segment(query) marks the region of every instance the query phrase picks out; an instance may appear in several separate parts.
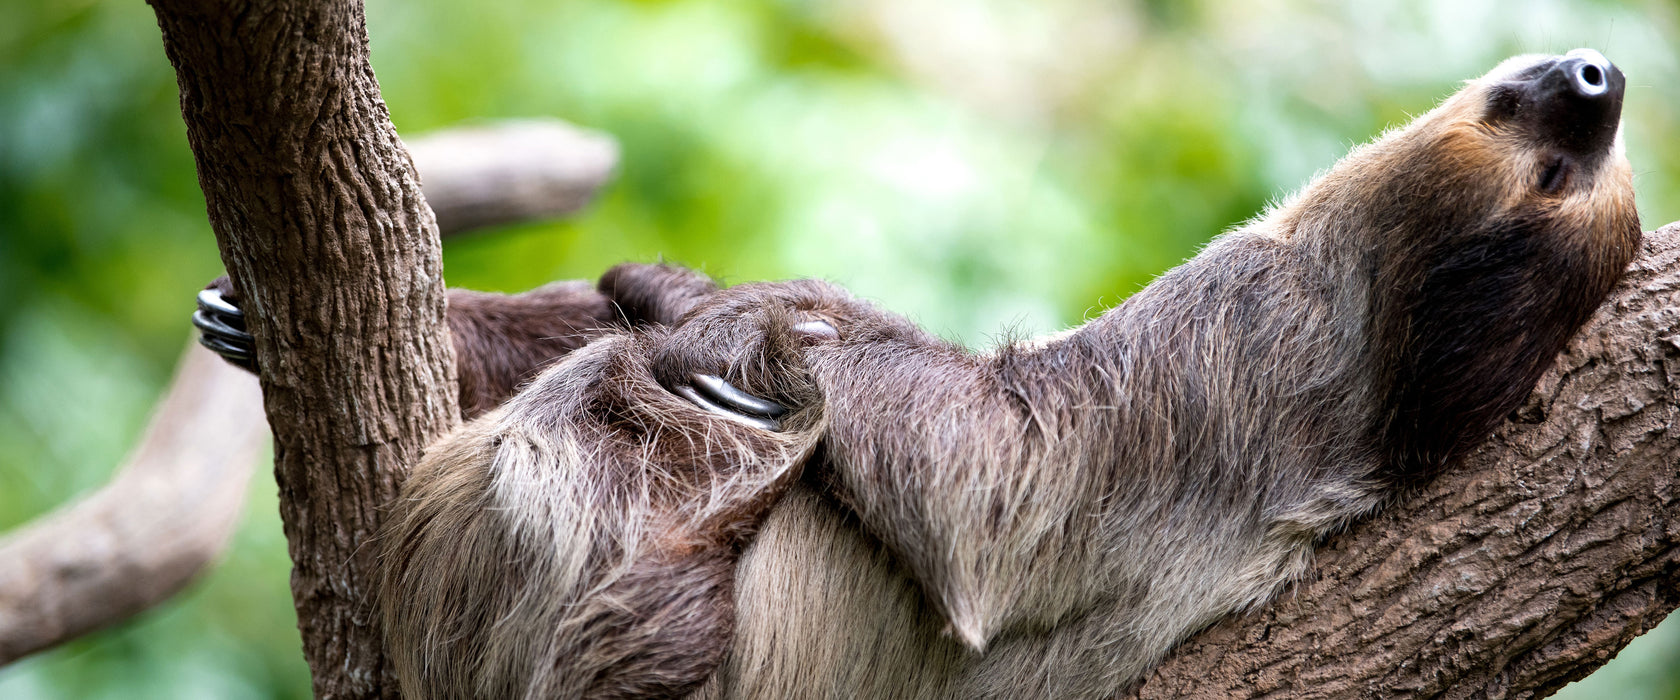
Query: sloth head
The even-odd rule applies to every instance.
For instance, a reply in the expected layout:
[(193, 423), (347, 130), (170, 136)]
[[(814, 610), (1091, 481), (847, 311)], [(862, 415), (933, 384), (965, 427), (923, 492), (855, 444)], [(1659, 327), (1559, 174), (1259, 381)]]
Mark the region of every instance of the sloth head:
[(1520, 56), (1506, 61), (1410, 124), (1356, 150), (1259, 225), (1309, 254), (1342, 279), (1344, 289), (1365, 289), (1358, 320), (1369, 343), (1380, 419), (1374, 428), (1398, 460), (1425, 474), (1464, 452), (1511, 411), (1609, 291), (1637, 249), (1641, 234), (1633, 199), (1631, 169), (1623, 153), (1619, 125), (1625, 82), (1622, 72), (1595, 50), (1579, 49), (1560, 56)]
[(1625, 86), (1624, 74), (1595, 49), (1577, 49), (1561, 56), (1523, 55), (1507, 60), (1410, 124), (1354, 151), (1282, 210), (1285, 234), (1341, 236), (1365, 234), (1373, 248), (1395, 250), (1442, 242), (1457, 246), (1460, 236), (1489, 228), (1557, 229), (1561, 243), (1581, 246), (1582, 252), (1621, 242), (1638, 229), (1634, 206), (1631, 169), (1623, 152), (1619, 125)]

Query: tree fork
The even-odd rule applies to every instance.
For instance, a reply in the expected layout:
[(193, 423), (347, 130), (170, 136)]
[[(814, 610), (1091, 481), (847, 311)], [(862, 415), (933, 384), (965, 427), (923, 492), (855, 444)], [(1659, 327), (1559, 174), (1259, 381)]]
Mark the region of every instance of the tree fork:
[(445, 301), (437, 223), (422, 196), (413, 164), (392, 126), (368, 60), (364, 12), (360, 0), (150, 0), (159, 20), (167, 56), (176, 70), (187, 133), (223, 262), (244, 300), (261, 367), (265, 409), (273, 432), (281, 516), (294, 566), (291, 589), (317, 698), (396, 697), (368, 594), (375, 564), (371, 541), (386, 503), (425, 445), (458, 423), (453, 355), (444, 319)]

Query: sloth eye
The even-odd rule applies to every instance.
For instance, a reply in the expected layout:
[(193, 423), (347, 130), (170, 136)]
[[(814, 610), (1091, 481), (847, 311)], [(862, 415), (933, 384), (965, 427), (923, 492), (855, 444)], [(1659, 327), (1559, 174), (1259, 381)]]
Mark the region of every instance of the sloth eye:
[(1519, 111), (1521, 104), (1521, 93), (1514, 87), (1507, 84), (1497, 84), (1490, 89), (1487, 98), (1487, 106), (1484, 121), (1490, 123), (1506, 120), (1513, 116)]
[(1561, 190), (1567, 179), (1567, 163), (1565, 158), (1561, 156), (1553, 156), (1546, 164), (1541, 173), (1539, 181), (1539, 189), (1549, 194), (1554, 194)]

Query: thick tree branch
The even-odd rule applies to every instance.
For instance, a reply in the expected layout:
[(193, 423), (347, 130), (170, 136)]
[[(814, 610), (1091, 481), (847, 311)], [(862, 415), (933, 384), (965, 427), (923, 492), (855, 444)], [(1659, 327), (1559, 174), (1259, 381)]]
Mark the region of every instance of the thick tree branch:
[(176, 69), (187, 133), (224, 263), (243, 297), (257, 348), (267, 414), (274, 436), (282, 520), (294, 566), (292, 585), (303, 642), (317, 697), (395, 696), (368, 597), (374, 562), (369, 540), (402, 475), (426, 444), (458, 422), (452, 352), (443, 317), (445, 301), (436, 224), (420, 190), (415, 171), (389, 120), (367, 58), (363, 11), (359, 0), (153, 0), (168, 57)]
[(266, 436), (256, 380), (194, 343), (185, 353), (166, 397), (160, 402), (142, 440), (115, 477), (100, 490), (0, 539), (0, 665), (126, 618), (168, 598), (189, 584), (200, 570), (221, 553), (236, 524), (257, 451)]
[(1137, 698), (1352, 697), (1540, 698), (1595, 669), (1680, 604), (1680, 364), (1680, 223), (1652, 232), (1627, 278), (1536, 389), (1528, 404), (1477, 454), (1413, 496), (1320, 548), (1312, 577), (1257, 614), (1229, 619), (1187, 641), (1131, 694)]

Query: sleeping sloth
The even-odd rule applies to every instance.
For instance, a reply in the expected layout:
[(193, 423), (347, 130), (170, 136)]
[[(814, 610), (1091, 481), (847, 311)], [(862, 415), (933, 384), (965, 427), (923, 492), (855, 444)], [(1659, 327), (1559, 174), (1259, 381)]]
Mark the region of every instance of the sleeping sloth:
[[(1282, 205), (1229, 233), (1098, 319), (1053, 338), (971, 354), (819, 281), (752, 284), (721, 290), (678, 268), (622, 265), (581, 295), (626, 302), (624, 315), (586, 323), (588, 339), (503, 403), (431, 447), (406, 484), (383, 533), (379, 612), (406, 697), (995, 698), (1112, 696), (1188, 635), (1231, 612), (1263, 605), (1308, 567), (1314, 545), (1474, 449), (1520, 400), (1615, 283), (1641, 241), (1629, 171), (1618, 135), (1624, 76), (1595, 50), (1511, 58), (1409, 125), (1357, 149)], [(521, 334), (495, 330), (494, 302), (450, 308), (464, 387), (489, 348)]]

